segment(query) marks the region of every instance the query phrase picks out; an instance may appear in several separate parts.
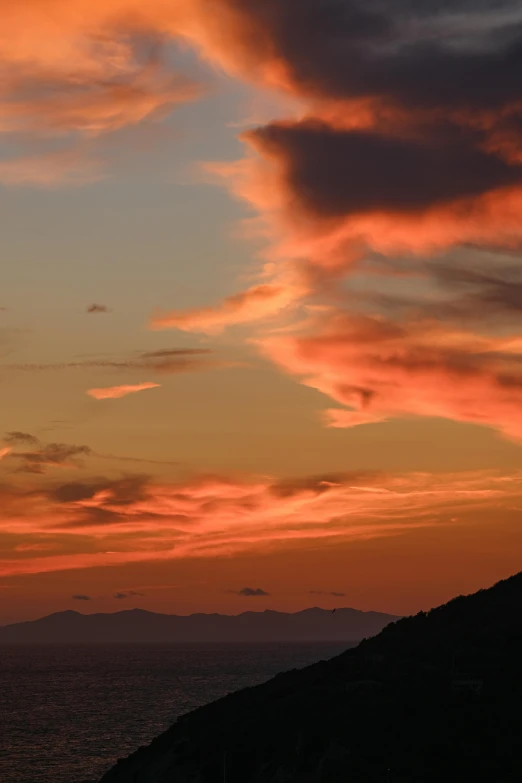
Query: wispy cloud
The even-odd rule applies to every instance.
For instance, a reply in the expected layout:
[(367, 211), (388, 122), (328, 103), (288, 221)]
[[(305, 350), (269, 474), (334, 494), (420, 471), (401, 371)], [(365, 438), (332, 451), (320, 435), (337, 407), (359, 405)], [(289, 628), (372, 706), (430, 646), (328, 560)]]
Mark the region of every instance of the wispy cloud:
[[(26, 543), (45, 540), (55, 544), (55, 550), (22, 557), (15, 550), (0, 562), (1, 576), (106, 566), (137, 562), (228, 556), (247, 551), (268, 552), (407, 534), (422, 528), (453, 526), (459, 518), (477, 521), (493, 513), (498, 520), (522, 505), (522, 476), (518, 473), (470, 472), (451, 474), (397, 474), (359, 473), (288, 480), (255, 479), (247, 480), (207, 477), (172, 483), (156, 482), (146, 477), (102, 479), (67, 484), (49, 483), (47, 489), (37, 485), (25, 487), (0, 486), (0, 530), (23, 538)], [(59, 542), (66, 542), (66, 553)]]
[(295, 292), (290, 285), (270, 285), (266, 284), (255, 286), (244, 292), (229, 297), (217, 306), (184, 311), (177, 311), (155, 315), (151, 320), (150, 325), (153, 330), (178, 329), (191, 332), (200, 332), (210, 334), (218, 334), (228, 326), (249, 323), (273, 315), (286, 308), (295, 302), (296, 296)]
[(84, 594), (76, 594), (72, 596), (73, 601), (74, 600), (81, 601), (88, 601), (92, 600), (92, 597), (88, 595)]
[[(156, 121), (179, 105), (193, 100), (201, 94), (202, 87), (173, 68), (164, 52), (164, 43), (174, 12), (162, 24), (159, 4), (139, 22), (134, 13), (134, 0), (112, 0), (83, 4), (75, 0), (72, 5), (61, 0), (52, 0), (51, 15), (38, 3), (22, 6), (14, 4), (4, 19), (0, 52), (0, 66), (3, 76), (0, 98), (0, 132), (9, 138), (22, 136), (44, 150), (29, 157), (23, 156), (0, 162), (0, 182), (11, 185), (51, 186), (91, 182), (103, 174), (102, 166), (92, 153), (97, 137), (145, 122)], [(54, 142), (52, 152), (44, 151), (50, 141)]]
[[(6, 436), (7, 441), (11, 435), (10, 443), (15, 444), (6, 448), (4, 456), (17, 463), (17, 471), (36, 474), (45, 474), (49, 468), (76, 468), (81, 465), (80, 458), (92, 456), (93, 453), (89, 446), (83, 445), (56, 443), (42, 444), (37, 438), (25, 433), (11, 433)], [(29, 450), (19, 450), (13, 447), (19, 444), (28, 444), (34, 447)]]
[(14, 186), (21, 187), (28, 186), (47, 189), (85, 185), (97, 182), (104, 177), (102, 164), (97, 160), (88, 157), (79, 150), (65, 150), (60, 152), (35, 154), (30, 156), (0, 160), (0, 184), (7, 186)]
[[(157, 460), (126, 455), (111, 454), (96, 452), (90, 446), (83, 444), (53, 443), (44, 443), (36, 436), (30, 433), (15, 431), (5, 433), (3, 440), (10, 445), (0, 448), (0, 460), (6, 458), (10, 462), (17, 463), (19, 472), (40, 473), (46, 472), (48, 468), (55, 467), (76, 469), (83, 466), (83, 462), (77, 458), (92, 457), (103, 460), (126, 463), (144, 464), (160, 466), (179, 466), (179, 461), (163, 460)], [(63, 485), (63, 491), (80, 492), (85, 491), (86, 485), (78, 481)], [(141, 480), (138, 475), (123, 481), (122, 487), (125, 483), (135, 485)]]
[(4, 441), (12, 445), (15, 444), (17, 445), (22, 444), (37, 446), (40, 442), (38, 438), (32, 434), (24, 432), (18, 431), (9, 431), (4, 436)]
[(331, 427), (350, 427), (399, 416), (435, 416), (493, 427), (512, 438), (522, 439), (521, 401), (522, 397), (522, 337), (516, 333), (510, 336), (483, 336), (425, 319), (396, 321), (379, 316), (349, 315), (334, 308), (316, 317), (313, 328), (302, 334), (274, 336), (260, 339), (258, 343), (263, 352), (285, 370), (301, 378), (303, 383), (319, 390), (344, 407), (328, 410), (325, 420)]
[(141, 391), (160, 387), (160, 384), (149, 382), (143, 382), (145, 383), (130, 385), (122, 385), (103, 388), (95, 388), (87, 390), (87, 394), (97, 400), (118, 399)]
[(220, 368), (230, 366), (229, 362), (214, 358), (213, 350), (198, 348), (167, 348), (155, 351), (143, 352), (137, 352), (125, 358), (92, 358), (53, 363), (29, 363), (4, 365), (3, 369), (12, 371), (31, 372), (57, 372), (69, 370), (81, 370), (98, 369), (102, 370), (151, 372), (161, 374), (172, 374)]

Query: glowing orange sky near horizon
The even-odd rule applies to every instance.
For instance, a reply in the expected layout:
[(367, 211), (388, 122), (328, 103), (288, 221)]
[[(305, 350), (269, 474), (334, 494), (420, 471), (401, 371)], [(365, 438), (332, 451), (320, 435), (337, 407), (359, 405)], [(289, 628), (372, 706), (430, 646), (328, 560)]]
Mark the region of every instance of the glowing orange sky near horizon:
[[(291, 1), (179, 0), (15, 0), (5, 3), (0, 41), (0, 182), (6, 213), (2, 250), (6, 268), (0, 314), (2, 429), (0, 433), (0, 623), (79, 605), (84, 612), (122, 608), (115, 594), (129, 592), (125, 604), (182, 612), (197, 610), (237, 612), (255, 606), (296, 610), (318, 601), (406, 613), (486, 585), (519, 569), (522, 462), (522, 283), (518, 257), (522, 239), (522, 88), (506, 76), (517, 4), (502, 13), (491, 3), (470, 15), (464, 35), (456, 11), (425, 8), (394, 15), (386, 4), (303, 0), (297, 26)], [(247, 585), (271, 594), (247, 599), (236, 594)], [(491, 92), (495, 78), (506, 89)]]

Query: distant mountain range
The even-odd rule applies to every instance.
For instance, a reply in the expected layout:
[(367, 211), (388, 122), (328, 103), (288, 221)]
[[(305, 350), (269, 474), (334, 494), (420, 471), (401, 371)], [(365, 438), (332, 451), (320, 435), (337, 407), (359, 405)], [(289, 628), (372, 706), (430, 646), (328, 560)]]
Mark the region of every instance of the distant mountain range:
[(37, 620), (0, 626), (0, 644), (15, 643), (139, 643), (254, 642), (339, 641), (354, 642), (378, 634), (386, 625), (400, 618), (392, 615), (375, 612), (365, 612), (349, 608), (339, 608), (334, 611), (317, 608), (311, 608), (295, 613), (286, 613), (268, 610), (261, 612), (250, 611), (234, 616), (215, 614), (195, 614), (184, 616), (155, 613), (139, 609), (110, 613), (85, 615), (72, 610), (52, 614)]

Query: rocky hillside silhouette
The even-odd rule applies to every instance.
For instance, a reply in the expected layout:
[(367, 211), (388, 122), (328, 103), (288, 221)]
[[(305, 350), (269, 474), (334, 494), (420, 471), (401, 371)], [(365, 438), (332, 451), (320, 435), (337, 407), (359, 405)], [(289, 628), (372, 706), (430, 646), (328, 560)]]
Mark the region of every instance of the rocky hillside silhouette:
[(513, 783), (522, 779), (522, 573), (474, 595), (456, 598), (444, 606), (389, 625), (377, 636), (327, 662), (282, 674), (262, 685), (238, 692), (180, 718), (172, 728), (130, 757), (121, 761), (103, 777), (102, 783), (316, 783), (436, 783), (443, 781), (463, 783)]
[(162, 614), (136, 609), (118, 612), (84, 615), (75, 611), (59, 612), (37, 620), (0, 627), (0, 644), (4, 643), (160, 643), (235, 642), (356, 641), (376, 633), (398, 617), (376, 612), (365, 612), (348, 608), (337, 609), (333, 614), (331, 610), (312, 608), (294, 613), (287, 613), (268, 610), (261, 612), (245, 612), (239, 615), (195, 614), (185, 616)]

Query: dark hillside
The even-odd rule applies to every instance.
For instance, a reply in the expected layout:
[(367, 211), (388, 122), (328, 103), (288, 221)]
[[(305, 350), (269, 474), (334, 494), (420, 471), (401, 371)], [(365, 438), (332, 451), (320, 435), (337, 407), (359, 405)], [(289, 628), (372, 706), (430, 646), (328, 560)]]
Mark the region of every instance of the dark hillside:
[(228, 783), (303, 783), (353, 781), (359, 783), (439, 783), (443, 781), (505, 783), (522, 780), (522, 573), (474, 595), (456, 599), (428, 613), (397, 621), (374, 637), (330, 661), (280, 675), (262, 686), (238, 692), (181, 718), (170, 730), (117, 766), (103, 778), (103, 783), (217, 783), (225, 778)]

